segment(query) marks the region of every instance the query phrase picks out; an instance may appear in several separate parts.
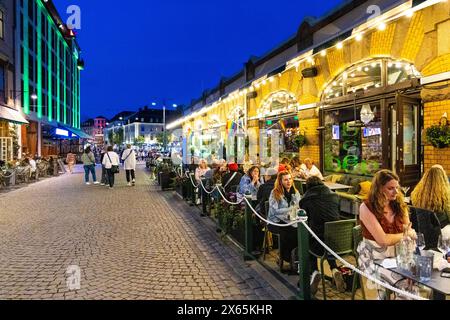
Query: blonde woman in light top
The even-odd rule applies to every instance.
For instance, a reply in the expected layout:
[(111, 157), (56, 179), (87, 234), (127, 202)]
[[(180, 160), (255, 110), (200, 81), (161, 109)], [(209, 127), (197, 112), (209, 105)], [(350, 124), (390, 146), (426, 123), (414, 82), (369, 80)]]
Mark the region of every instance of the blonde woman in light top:
[(198, 184), (199, 183), (200, 183), (202, 178), (203, 178), (206, 173), (206, 172), (210, 170), (205, 159), (201, 159), (199, 165), (199, 166), (195, 171), (195, 178)]

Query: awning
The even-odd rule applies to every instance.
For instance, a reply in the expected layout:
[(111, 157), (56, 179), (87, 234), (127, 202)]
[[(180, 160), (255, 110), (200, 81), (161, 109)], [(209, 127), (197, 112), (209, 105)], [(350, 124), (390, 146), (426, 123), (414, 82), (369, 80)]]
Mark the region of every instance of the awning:
[(70, 132), (71, 134), (71, 138), (91, 139), (93, 139), (94, 138), (84, 132), (80, 130), (71, 127), (61, 126), (60, 126), (61, 128), (66, 130)]
[(22, 115), (19, 111), (4, 106), (0, 106), (0, 119), (4, 119), (10, 122), (12, 122), (18, 124), (27, 124), (29, 123)]

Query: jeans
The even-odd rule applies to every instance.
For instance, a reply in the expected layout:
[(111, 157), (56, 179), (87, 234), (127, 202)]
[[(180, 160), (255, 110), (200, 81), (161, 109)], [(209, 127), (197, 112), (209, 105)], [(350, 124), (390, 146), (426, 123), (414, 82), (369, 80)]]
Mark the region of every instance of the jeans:
[(84, 165), (85, 175), (85, 182), (88, 183), (89, 181), (89, 173), (91, 173), (92, 174), (93, 182), (96, 182), (97, 180), (96, 178), (95, 165)]
[(130, 181), (130, 176), (131, 174), (131, 179), (134, 180), (135, 180), (135, 170), (126, 170), (126, 177), (128, 184)]
[(109, 184), (108, 180), (107, 169), (102, 164), (102, 174), (101, 183), (107, 185), (105, 184)]
[(114, 186), (115, 178), (115, 174), (111, 172), (113, 171), (110, 169), (105, 169), (107, 170), (107, 174), (110, 187), (112, 188)]

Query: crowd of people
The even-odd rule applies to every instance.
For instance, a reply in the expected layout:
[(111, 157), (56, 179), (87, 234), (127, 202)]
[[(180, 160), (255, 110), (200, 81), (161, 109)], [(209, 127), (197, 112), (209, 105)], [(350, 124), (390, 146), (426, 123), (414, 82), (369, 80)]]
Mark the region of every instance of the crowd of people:
[[(197, 182), (204, 181), (209, 186), (220, 184), (226, 193), (235, 192), (238, 199), (251, 194), (254, 207), (271, 222), (278, 224), (286, 223), (288, 213), (295, 209), (303, 208), (308, 213), (308, 223), (312, 230), (323, 240), (325, 223), (340, 220), (340, 203), (338, 195), (325, 186), (323, 175), (310, 159), (301, 160), (296, 157), (291, 160), (283, 159), (277, 168), (267, 168), (246, 164), (246, 172), (243, 165), (214, 160), (210, 168), (205, 160), (201, 160), (194, 174)], [(363, 239), (358, 249), (360, 265), (362, 269), (375, 274), (374, 261), (381, 258), (395, 256), (394, 246), (405, 237), (416, 239), (416, 233), (412, 226), (409, 215), (409, 208), (400, 189), (400, 179), (396, 174), (388, 170), (381, 170), (374, 176), (368, 197), (361, 205), (359, 218), (362, 231)], [(411, 200), (413, 206), (431, 211), (437, 215), (443, 236), (450, 237), (450, 189), (449, 178), (441, 165), (435, 165), (426, 172), (412, 193)], [(269, 231), (281, 237), (281, 246), (279, 256), (282, 261), (292, 262), (292, 255), (297, 246), (297, 231), (293, 228), (278, 227), (269, 224)], [(310, 255), (311, 279), (311, 291), (315, 294), (321, 277), (318, 269), (316, 256), (322, 256), (325, 250), (311, 236), (310, 241)], [(333, 259), (328, 260), (336, 288), (342, 292), (346, 289), (342, 274)], [(405, 288), (406, 284), (411, 287), (410, 283), (399, 281), (398, 276), (385, 269), (380, 276), (389, 283)], [(306, 180), (306, 191), (302, 196), (295, 187), (294, 179)], [(269, 205), (266, 213), (266, 201)]]

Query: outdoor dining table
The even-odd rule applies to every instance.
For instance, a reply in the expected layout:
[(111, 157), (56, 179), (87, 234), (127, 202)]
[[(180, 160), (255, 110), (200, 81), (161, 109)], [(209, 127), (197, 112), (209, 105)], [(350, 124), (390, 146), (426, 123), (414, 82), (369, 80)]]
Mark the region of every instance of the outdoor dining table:
[[(421, 281), (419, 277), (400, 269), (396, 268), (389, 268), (388, 270), (403, 276), (414, 281), (423, 285), (433, 290), (433, 300), (445, 300), (446, 296), (450, 295), (450, 278), (441, 277), (441, 272), (433, 268), (433, 270), (430, 281)], [(383, 260), (376, 260), (375, 263), (378, 266), (387, 269), (383, 265)], [(441, 252), (436, 254), (442, 254)]]
[[(338, 183), (334, 183), (330, 181), (324, 181), (324, 183), (329, 189), (333, 191), (340, 190), (347, 190), (351, 188), (352, 188), (352, 186), (340, 184)], [(301, 179), (297, 178), (293, 180), (296, 182), (298, 182), (304, 184), (306, 184), (307, 179)]]

